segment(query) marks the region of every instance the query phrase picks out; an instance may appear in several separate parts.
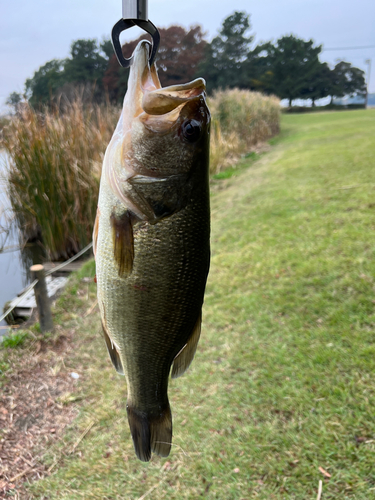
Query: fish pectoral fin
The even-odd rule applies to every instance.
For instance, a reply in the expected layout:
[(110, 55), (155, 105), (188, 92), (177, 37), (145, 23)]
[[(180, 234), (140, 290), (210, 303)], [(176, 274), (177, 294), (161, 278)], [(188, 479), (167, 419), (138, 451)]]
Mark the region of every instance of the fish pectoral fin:
[(97, 210), (96, 217), (95, 219), (93, 231), (93, 249), (94, 257), (96, 257), (97, 242), (98, 238), (99, 226), (99, 220), (100, 212), (98, 207)]
[(133, 407), (131, 403), (127, 404), (128, 421), (133, 441), (135, 451), (138, 458), (142, 461), (146, 462), (150, 460), (152, 451), (160, 456), (165, 457), (169, 455), (171, 447), (172, 437), (172, 419), (170, 407), (168, 401), (166, 405), (157, 415), (150, 415)]
[(102, 322), (102, 327), (105, 340), (107, 349), (111, 360), (114, 367), (119, 374), (124, 375), (124, 370), (122, 364), (121, 359), (103, 323)]
[(173, 362), (171, 378), (177, 378), (182, 375), (183, 375), (190, 365), (194, 357), (197, 347), (200, 336), (201, 330), (202, 313), (200, 311), (197, 321), (189, 338), (186, 344), (176, 356)]
[(137, 206), (143, 213), (146, 219), (150, 224), (154, 224), (165, 218), (170, 216), (179, 211), (185, 206), (188, 200), (191, 186), (187, 174), (174, 174), (164, 177), (156, 177), (144, 175), (136, 175), (129, 179), (128, 183), (133, 187), (132, 195), (134, 200), (137, 199)]
[(111, 221), (113, 241), (114, 251), (114, 258), (118, 267), (118, 275), (121, 277), (125, 277), (130, 275), (133, 269), (134, 251), (134, 247), (133, 224), (136, 217), (129, 211), (127, 211), (120, 216), (118, 216), (113, 213), (111, 215)]

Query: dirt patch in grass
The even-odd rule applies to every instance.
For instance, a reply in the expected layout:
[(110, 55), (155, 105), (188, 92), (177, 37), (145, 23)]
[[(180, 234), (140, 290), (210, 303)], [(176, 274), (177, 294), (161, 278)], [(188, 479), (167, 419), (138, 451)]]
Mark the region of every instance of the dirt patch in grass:
[(41, 478), (48, 474), (52, 469), (41, 460), (44, 455), (60, 437), (66, 427), (76, 416), (78, 412), (74, 405), (64, 405), (77, 383), (64, 363), (64, 358), (72, 351), (74, 330), (61, 332), (58, 326), (56, 334), (47, 341), (36, 337), (30, 343), (20, 356), (18, 351), (10, 352), (8, 362), (12, 367), (7, 373), (0, 397), (0, 498), (7, 498), (13, 493), (20, 498), (27, 499), (24, 488), (28, 483)]

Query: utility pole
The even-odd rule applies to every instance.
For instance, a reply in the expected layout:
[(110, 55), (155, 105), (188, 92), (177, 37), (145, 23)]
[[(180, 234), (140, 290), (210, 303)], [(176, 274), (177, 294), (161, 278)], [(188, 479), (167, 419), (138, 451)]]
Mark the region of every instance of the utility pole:
[(371, 71), (371, 59), (366, 59), (365, 62), (368, 66), (367, 84), (366, 89), (365, 107), (365, 109), (367, 109), (368, 103), (368, 99), (369, 87)]

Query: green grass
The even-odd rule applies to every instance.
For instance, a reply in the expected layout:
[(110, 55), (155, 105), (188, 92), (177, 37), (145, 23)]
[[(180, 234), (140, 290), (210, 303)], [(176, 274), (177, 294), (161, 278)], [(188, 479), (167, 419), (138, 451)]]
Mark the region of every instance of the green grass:
[[(323, 499), (348, 499), (367, 500), (375, 498), (375, 418), (375, 258), (375, 179), (373, 161), (375, 145), (375, 110), (282, 116), (282, 135), (274, 143), (272, 150), (239, 174), (223, 181), (212, 197), (212, 265), (207, 288), (202, 336), (193, 365), (183, 378), (171, 381), (169, 392), (174, 422), (172, 454), (166, 460), (155, 457), (147, 465), (136, 460), (125, 415), (126, 386), (110, 365), (100, 333), (97, 312), (84, 319), (77, 295), (61, 297), (60, 321), (65, 318), (66, 328), (76, 328), (77, 345), (73, 356), (64, 361), (66, 370), (81, 372), (77, 393), (80, 414), (61, 440), (45, 457), (47, 464), (56, 465), (51, 476), (30, 486), (32, 497), (64, 500), (85, 499), (230, 499), (295, 500), (316, 499), (319, 481), (323, 481)], [(94, 425), (73, 450), (74, 444), (89, 425)], [(331, 475), (325, 478), (319, 467)], [(80, 287), (78, 278), (71, 286)]]
[(236, 175), (237, 175), (245, 169), (249, 168), (250, 164), (260, 158), (260, 153), (252, 152), (245, 155), (243, 160), (237, 162), (233, 165), (228, 167), (224, 170), (211, 176), (212, 180), (221, 180), (228, 179)]
[(12, 333), (9, 335), (4, 337), (4, 338), (0, 344), (0, 349), (5, 349), (10, 348), (21, 347), (25, 342), (27, 338), (27, 332), (14, 332), (16, 333)]

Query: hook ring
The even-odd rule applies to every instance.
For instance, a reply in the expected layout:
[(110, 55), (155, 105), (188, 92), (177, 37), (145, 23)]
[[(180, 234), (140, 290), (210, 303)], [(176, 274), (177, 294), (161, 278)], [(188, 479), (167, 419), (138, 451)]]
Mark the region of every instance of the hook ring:
[(119, 37), (122, 32), (136, 25), (151, 35), (152, 41), (152, 48), (149, 60), (150, 67), (154, 61), (160, 42), (160, 33), (154, 24), (150, 21), (135, 19), (121, 19), (113, 26), (112, 33), (112, 44), (118, 61), (121, 66), (127, 68), (133, 63), (133, 56), (129, 58), (125, 58), (122, 52), (121, 45)]

